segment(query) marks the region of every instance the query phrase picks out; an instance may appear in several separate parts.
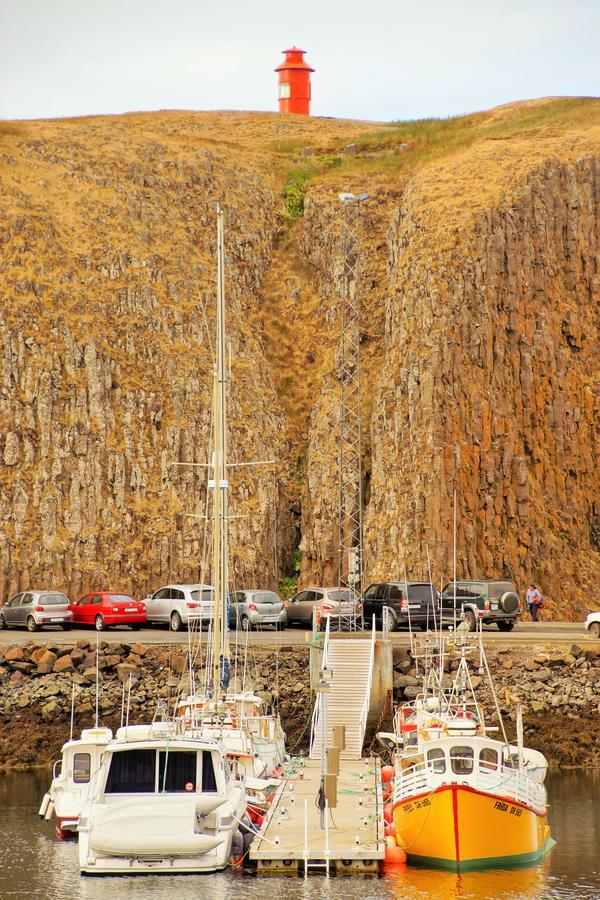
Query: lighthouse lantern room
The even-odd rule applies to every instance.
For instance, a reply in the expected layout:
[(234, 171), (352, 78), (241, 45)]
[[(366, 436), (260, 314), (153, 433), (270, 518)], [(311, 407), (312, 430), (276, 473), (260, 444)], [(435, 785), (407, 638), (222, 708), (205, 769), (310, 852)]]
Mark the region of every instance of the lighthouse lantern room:
[(306, 51), (294, 47), (284, 51), (285, 59), (275, 70), (279, 76), (279, 111), (309, 115), (310, 111), (311, 91), (311, 85), (310, 76), (315, 70), (303, 60), (303, 56)]

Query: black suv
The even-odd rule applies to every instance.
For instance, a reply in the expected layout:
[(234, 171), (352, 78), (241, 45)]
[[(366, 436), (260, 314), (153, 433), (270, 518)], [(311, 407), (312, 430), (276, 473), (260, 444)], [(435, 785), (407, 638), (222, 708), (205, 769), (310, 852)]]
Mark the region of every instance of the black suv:
[(418, 626), (425, 630), (433, 627), (436, 620), (439, 597), (438, 592), (432, 588), (429, 582), (388, 582), (371, 584), (365, 591), (362, 598), (364, 620), (367, 627), (371, 626), (374, 614), (378, 625), (382, 623), (383, 607), (388, 607), (391, 611), (390, 630), (396, 630), (401, 626)]
[[(456, 614), (458, 618), (464, 609), (464, 619), (467, 623), (470, 631), (475, 631), (478, 616), (483, 612), (483, 624), (496, 623), (500, 631), (511, 631), (521, 611), (519, 595), (513, 582), (505, 580), (481, 580), (479, 581), (456, 581)], [(443, 624), (452, 624), (454, 619), (454, 597), (455, 591), (454, 582), (450, 582), (442, 589), (441, 604)]]

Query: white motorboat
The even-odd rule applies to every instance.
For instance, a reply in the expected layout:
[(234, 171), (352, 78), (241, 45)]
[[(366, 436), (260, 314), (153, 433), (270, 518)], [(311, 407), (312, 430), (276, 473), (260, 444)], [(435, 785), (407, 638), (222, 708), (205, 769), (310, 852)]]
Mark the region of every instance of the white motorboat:
[(62, 746), (61, 759), (55, 762), (52, 781), (49, 790), (44, 796), (39, 812), (40, 817), (50, 821), (54, 815), (57, 835), (61, 840), (76, 836), (81, 810), (87, 801), (92, 777), (99, 767), (103, 753), (114, 737), (110, 728), (96, 727), (83, 730), (79, 739), (71, 739)]
[(87, 803), (79, 821), (79, 863), (82, 874), (200, 873), (221, 870), (230, 864), (232, 853), (232, 842), (244, 815), (246, 806), (244, 783), (233, 778), (222, 745), (216, 742), (182, 735), (174, 722), (157, 722), (152, 725), (139, 725), (119, 728), (115, 740), (106, 745), (99, 768), (93, 779)]

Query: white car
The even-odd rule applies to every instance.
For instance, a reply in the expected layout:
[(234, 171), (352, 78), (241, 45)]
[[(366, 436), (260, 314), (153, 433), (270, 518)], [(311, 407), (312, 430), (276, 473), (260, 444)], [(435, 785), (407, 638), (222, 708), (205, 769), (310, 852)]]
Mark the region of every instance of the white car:
[(588, 614), (585, 621), (585, 629), (589, 632), (590, 636), (596, 639), (600, 639), (600, 612), (593, 612)]
[(214, 611), (212, 586), (203, 584), (172, 584), (160, 588), (143, 600), (147, 613), (147, 623), (168, 624), (172, 631), (179, 631), (192, 622), (200, 625), (209, 624), (213, 618)]

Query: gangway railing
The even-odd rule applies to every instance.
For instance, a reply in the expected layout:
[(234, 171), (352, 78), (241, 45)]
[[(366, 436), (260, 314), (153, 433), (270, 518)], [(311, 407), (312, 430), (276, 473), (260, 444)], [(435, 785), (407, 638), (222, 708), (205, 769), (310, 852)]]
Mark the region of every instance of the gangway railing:
[(370, 701), (372, 682), (376, 634), (376, 628), (375, 617), (373, 614), (371, 637), (371, 641), (369, 663), (367, 683), (364, 699), (359, 720), (359, 747), (362, 754), (362, 747), (366, 730)]

